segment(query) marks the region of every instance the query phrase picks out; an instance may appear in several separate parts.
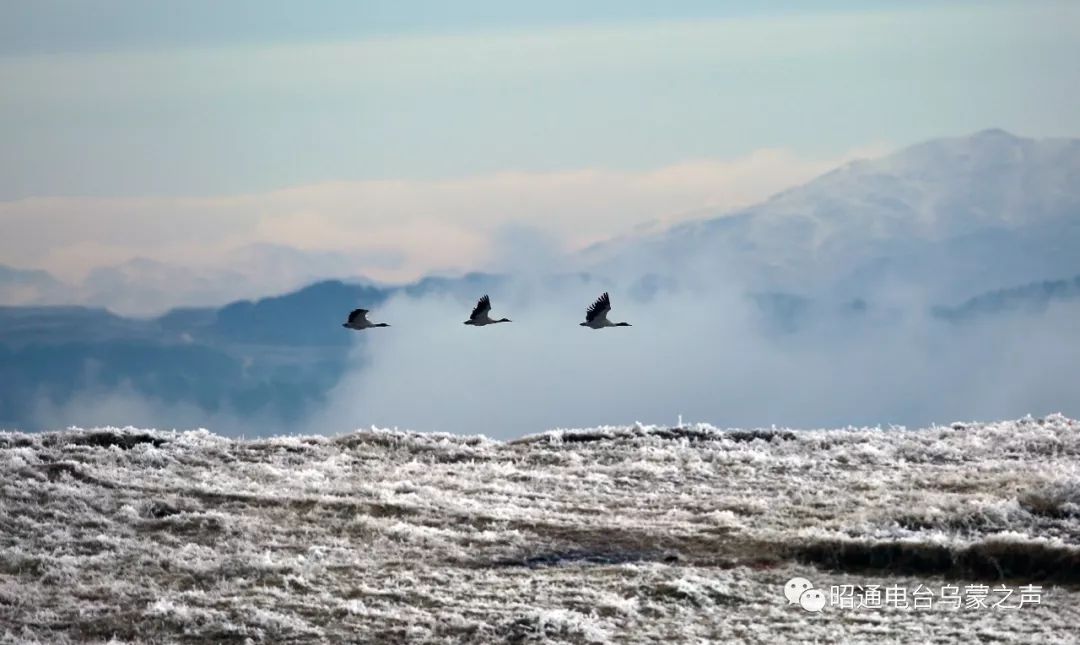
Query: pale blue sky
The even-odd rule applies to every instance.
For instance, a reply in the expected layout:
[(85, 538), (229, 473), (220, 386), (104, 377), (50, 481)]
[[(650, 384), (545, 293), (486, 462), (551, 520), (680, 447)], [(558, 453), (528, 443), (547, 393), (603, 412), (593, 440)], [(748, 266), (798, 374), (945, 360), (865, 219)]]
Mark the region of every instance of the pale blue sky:
[[(187, 0), (181, 3), (156, 3), (139, 0), (38, 0), (34, 2), (8, 3), (2, 8), (6, 19), (0, 26), (0, 53), (63, 52), (225, 45), (277, 42), (303, 42), (424, 33), (492, 32), (504, 29), (661, 20), (700, 19), (793, 13), (810, 14), (867, 8), (867, 0), (774, 1), (766, 3), (749, 0), (587, 0), (549, 0), (545, 2), (508, 2), (504, 0), (410, 0), (388, 1), (354, 0), (316, 0), (299, 4), (296, 0)], [(871, 5), (877, 9), (934, 6), (935, 0), (890, 0)]]
[(590, 168), (625, 170), (657, 168), (693, 159), (731, 159), (762, 148), (782, 148), (821, 158), (875, 143), (901, 144), (995, 126), (1034, 136), (1080, 134), (1080, 2), (845, 2), (795, 3), (719, 2), (348, 2), (219, 2), (151, 3), (128, 1), (39, 0), (0, 5), (0, 129), (0, 199), (53, 195), (228, 195), (334, 180), (453, 178), (507, 170), (538, 171)]

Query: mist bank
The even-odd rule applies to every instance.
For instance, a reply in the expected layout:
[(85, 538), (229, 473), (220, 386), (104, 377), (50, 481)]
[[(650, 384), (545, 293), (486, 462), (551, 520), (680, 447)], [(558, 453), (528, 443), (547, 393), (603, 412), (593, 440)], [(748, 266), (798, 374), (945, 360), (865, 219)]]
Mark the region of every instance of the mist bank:
[(662, 292), (642, 301), (613, 293), (612, 320), (632, 322), (632, 327), (593, 331), (576, 325), (594, 289), (582, 286), (565, 293), (545, 293), (542, 299), (494, 298), (498, 315), (507, 315), (516, 322), (480, 330), (446, 324), (462, 306), (452, 298), (393, 299), (380, 312), (382, 318), (412, 322), (355, 348), (352, 357), (365, 368), (348, 371), (328, 396), (328, 406), (315, 415), (315, 427), (379, 426), (511, 437), (550, 428), (617, 423), (674, 423), (678, 417), (725, 426), (769, 426), (815, 427), (853, 424), (912, 425), (1076, 410), (1080, 399), (1071, 385), (1080, 377), (1080, 351), (1074, 322), (1080, 318), (1080, 301), (1057, 301), (1040, 311), (1024, 310), (959, 322), (938, 318), (924, 308), (866, 303), (808, 304), (803, 316), (776, 312), (737, 291)]
[[(0, 308), (0, 361), (4, 380), (2, 426), (36, 431), (85, 424), (178, 428), (205, 427), (224, 434), (253, 436), (297, 432), (343, 431), (371, 425), (511, 437), (552, 428), (634, 422), (673, 423), (678, 417), (722, 426), (888, 424), (910, 425), (1060, 412), (1077, 415), (1078, 396), (1068, 386), (1080, 377), (1075, 321), (1080, 313), (1074, 278), (996, 292), (947, 306), (925, 300), (909, 289), (839, 299), (747, 291), (718, 276), (712, 286), (650, 273), (622, 283), (585, 274), (534, 277), (475, 274), (455, 279), (431, 279), (396, 289), (326, 282), (283, 296), (204, 310), (178, 310), (153, 320), (136, 320), (75, 308)], [(612, 320), (627, 320), (633, 327), (594, 331), (579, 326), (586, 306), (605, 289), (613, 294)], [(481, 293), (491, 293), (496, 317), (511, 317), (512, 323), (478, 329), (461, 324)], [(346, 312), (358, 305), (372, 309), (393, 327), (356, 333), (340, 328)]]

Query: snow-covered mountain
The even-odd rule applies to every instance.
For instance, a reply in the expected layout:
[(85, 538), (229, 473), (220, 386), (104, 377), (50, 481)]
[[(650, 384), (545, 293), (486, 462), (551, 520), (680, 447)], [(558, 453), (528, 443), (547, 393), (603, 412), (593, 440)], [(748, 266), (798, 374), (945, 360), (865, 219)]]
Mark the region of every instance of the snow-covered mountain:
[(683, 269), (704, 257), (731, 277), (751, 284), (754, 288), (805, 291), (833, 290), (853, 296), (898, 285), (918, 285), (935, 297), (956, 299), (1011, 284), (1072, 276), (1080, 270), (1080, 139), (1024, 139), (1000, 130), (987, 130), (967, 137), (939, 139), (912, 146), (884, 158), (852, 162), (799, 187), (778, 194), (763, 203), (735, 212), (679, 226), (661, 235), (594, 249), (590, 257), (603, 265), (644, 261)]

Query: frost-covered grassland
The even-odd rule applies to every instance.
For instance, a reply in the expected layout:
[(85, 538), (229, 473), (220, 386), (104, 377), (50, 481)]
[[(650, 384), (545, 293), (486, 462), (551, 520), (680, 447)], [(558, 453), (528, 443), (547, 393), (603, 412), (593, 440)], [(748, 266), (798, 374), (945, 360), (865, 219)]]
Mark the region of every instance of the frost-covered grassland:
[[(0, 433), (0, 634), (6, 642), (493, 642), (542, 640), (548, 642), (947, 642), (1060, 643), (1080, 641), (1080, 422), (1056, 417), (911, 430), (726, 431), (700, 426), (678, 429), (642, 427), (553, 432), (505, 443), (479, 438), (377, 431), (333, 437), (295, 437), (238, 442), (208, 433), (101, 429), (42, 434)], [(786, 603), (783, 584), (802, 575), (821, 587), (844, 584), (925, 585), (934, 591), (944, 584), (1042, 584), (1041, 604), (1015, 609), (843, 609), (828, 606), (818, 615)]]

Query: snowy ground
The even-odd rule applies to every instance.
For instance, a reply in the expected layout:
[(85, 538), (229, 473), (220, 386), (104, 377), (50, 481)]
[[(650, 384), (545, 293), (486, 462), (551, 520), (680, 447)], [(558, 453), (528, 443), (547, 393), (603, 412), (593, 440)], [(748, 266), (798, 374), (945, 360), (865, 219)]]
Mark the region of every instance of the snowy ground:
[[(1057, 417), (912, 430), (722, 431), (709, 428), (613, 428), (548, 433), (513, 442), (393, 432), (239, 441), (208, 434), (102, 429), (35, 435), (0, 433), (0, 634), (5, 642), (461, 642), (620, 642), (695, 641), (788, 643), (807, 642), (1079, 642), (1080, 631), (1080, 422)], [(1037, 603), (1018, 608), (826, 608), (814, 614), (784, 599), (784, 583), (800, 575), (827, 592), (832, 585), (878, 585), (938, 593), (943, 585), (1042, 586)]]

